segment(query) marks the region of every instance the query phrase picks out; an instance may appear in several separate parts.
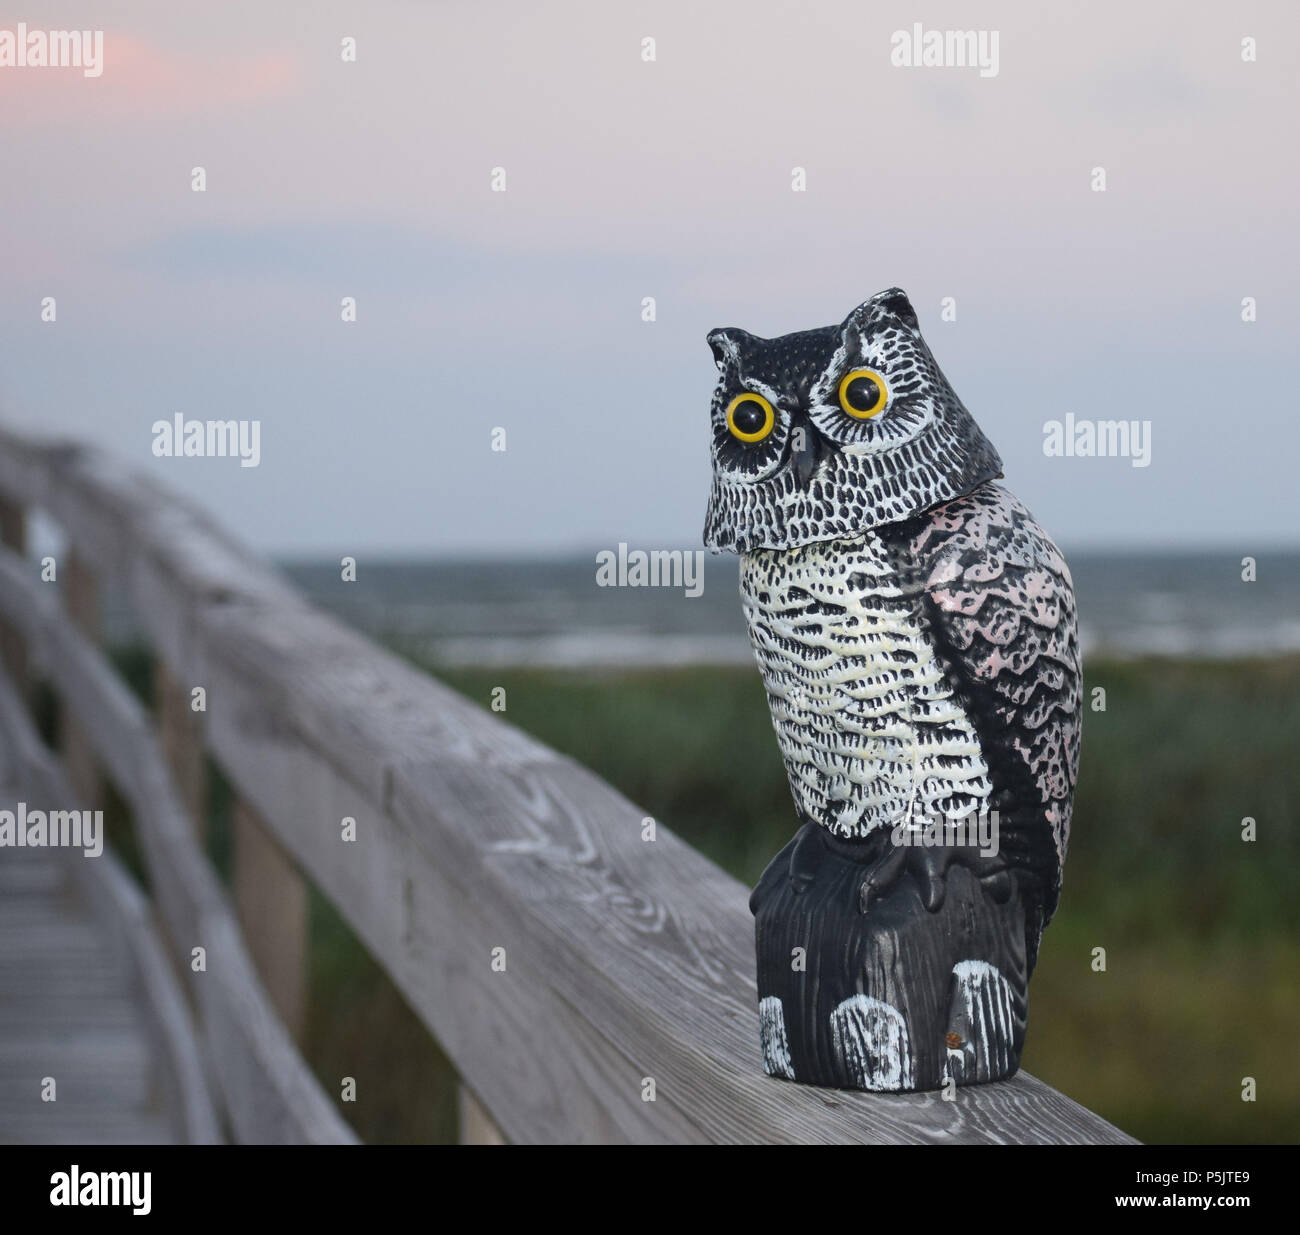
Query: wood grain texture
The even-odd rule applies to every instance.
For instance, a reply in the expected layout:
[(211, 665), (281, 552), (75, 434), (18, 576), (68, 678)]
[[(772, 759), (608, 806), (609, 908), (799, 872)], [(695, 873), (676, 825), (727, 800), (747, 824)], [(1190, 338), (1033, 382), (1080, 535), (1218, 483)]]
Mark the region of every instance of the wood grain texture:
[[(286, 850), (347, 918), (440, 1041), (483, 1106), (511, 1142), (1103, 1142), (1129, 1139), (1108, 1123), (1029, 1076), (963, 1090), (952, 1103), (934, 1094), (877, 1095), (791, 1086), (763, 1075), (759, 1053), (753, 939), (746, 889), (659, 824), (654, 842), (642, 841), (643, 812), (596, 777), (303, 603), (272, 572), (181, 502), (97, 464), (94, 454), (25, 447), (36, 465), (17, 483), (74, 531), (85, 529), (122, 571), (145, 626), (175, 676), (208, 686), (208, 741), (224, 772)], [(59, 650), (86, 696), (95, 672), (60, 635)], [(133, 719), (131, 740), (103, 739), (105, 764), (138, 760)], [(357, 819), (357, 840), (341, 840), (342, 817)], [(0, 491), (12, 475), (0, 436)]]

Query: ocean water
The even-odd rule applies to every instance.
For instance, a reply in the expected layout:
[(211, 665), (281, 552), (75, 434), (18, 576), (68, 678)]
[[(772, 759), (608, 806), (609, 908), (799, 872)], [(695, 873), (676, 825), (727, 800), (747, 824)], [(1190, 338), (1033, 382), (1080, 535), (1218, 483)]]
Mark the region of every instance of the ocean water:
[[(450, 666), (602, 667), (750, 663), (751, 657), (737, 593), (737, 559), (705, 554), (702, 593), (690, 598), (682, 586), (600, 587), (593, 554), (550, 560), (359, 562), (357, 582), (342, 583), (337, 562), (281, 562), (282, 569), (312, 600), (367, 633), (438, 664)], [(1085, 655), (1204, 657), (1254, 656), (1300, 651), (1300, 550), (1257, 554), (1257, 581), (1243, 582), (1241, 555), (1226, 551), (1133, 554), (1067, 553), (1075, 583)]]

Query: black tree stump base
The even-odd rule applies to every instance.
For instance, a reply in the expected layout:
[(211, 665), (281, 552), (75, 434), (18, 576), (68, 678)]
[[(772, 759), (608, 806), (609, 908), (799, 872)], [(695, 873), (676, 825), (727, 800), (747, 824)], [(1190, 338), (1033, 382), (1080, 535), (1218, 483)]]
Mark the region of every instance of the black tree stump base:
[[(902, 868), (886, 837), (874, 844), (837, 842), (809, 822), (769, 865), (749, 900), (755, 916), (761, 1044), (764, 1068), (771, 1075), (816, 1086), (894, 1092), (940, 1089), (1007, 1078), (1019, 1068), (1027, 1016), (1025, 912), (1014, 880), (983, 881), (965, 860), (942, 861), (944, 892), (936, 908), (935, 883), (917, 877), (914, 863)], [(863, 883), (888, 862), (903, 871), (877, 895), (863, 896)]]

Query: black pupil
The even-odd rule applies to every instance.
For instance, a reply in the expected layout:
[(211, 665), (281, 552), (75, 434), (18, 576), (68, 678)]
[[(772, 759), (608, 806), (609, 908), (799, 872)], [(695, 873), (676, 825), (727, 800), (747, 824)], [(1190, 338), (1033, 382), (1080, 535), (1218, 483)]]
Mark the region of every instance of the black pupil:
[(733, 421), (737, 429), (743, 434), (755, 434), (762, 430), (766, 423), (766, 411), (756, 400), (748, 399), (737, 404), (733, 411)]
[(864, 376), (853, 379), (847, 386), (845, 392), (847, 404), (857, 411), (870, 411), (878, 404), (880, 397), (880, 390), (878, 384), (870, 378)]

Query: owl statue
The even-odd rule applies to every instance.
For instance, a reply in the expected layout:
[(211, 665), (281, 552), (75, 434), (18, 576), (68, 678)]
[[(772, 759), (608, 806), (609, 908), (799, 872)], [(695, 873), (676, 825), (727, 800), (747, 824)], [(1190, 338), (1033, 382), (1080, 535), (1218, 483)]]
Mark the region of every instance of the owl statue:
[(1010, 1077), (1019, 1066), (1027, 1017), (1027, 990), (1042, 932), (1058, 904), (1079, 757), (1081, 666), (1071, 577), (1060, 552), (1024, 506), (1001, 484), (1002, 462), (934, 361), (905, 292), (893, 287), (870, 298), (838, 325), (765, 339), (729, 327), (707, 336), (720, 375), (711, 409), (713, 478), (704, 534), (708, 547), (740, 554), (740, 596), (797, 813), (799, 829), (762, 876), (749, 901), (756, 920), (761, 1051), (767, 1073), (808, 1084), (883, 1091), (927, 1090)]

